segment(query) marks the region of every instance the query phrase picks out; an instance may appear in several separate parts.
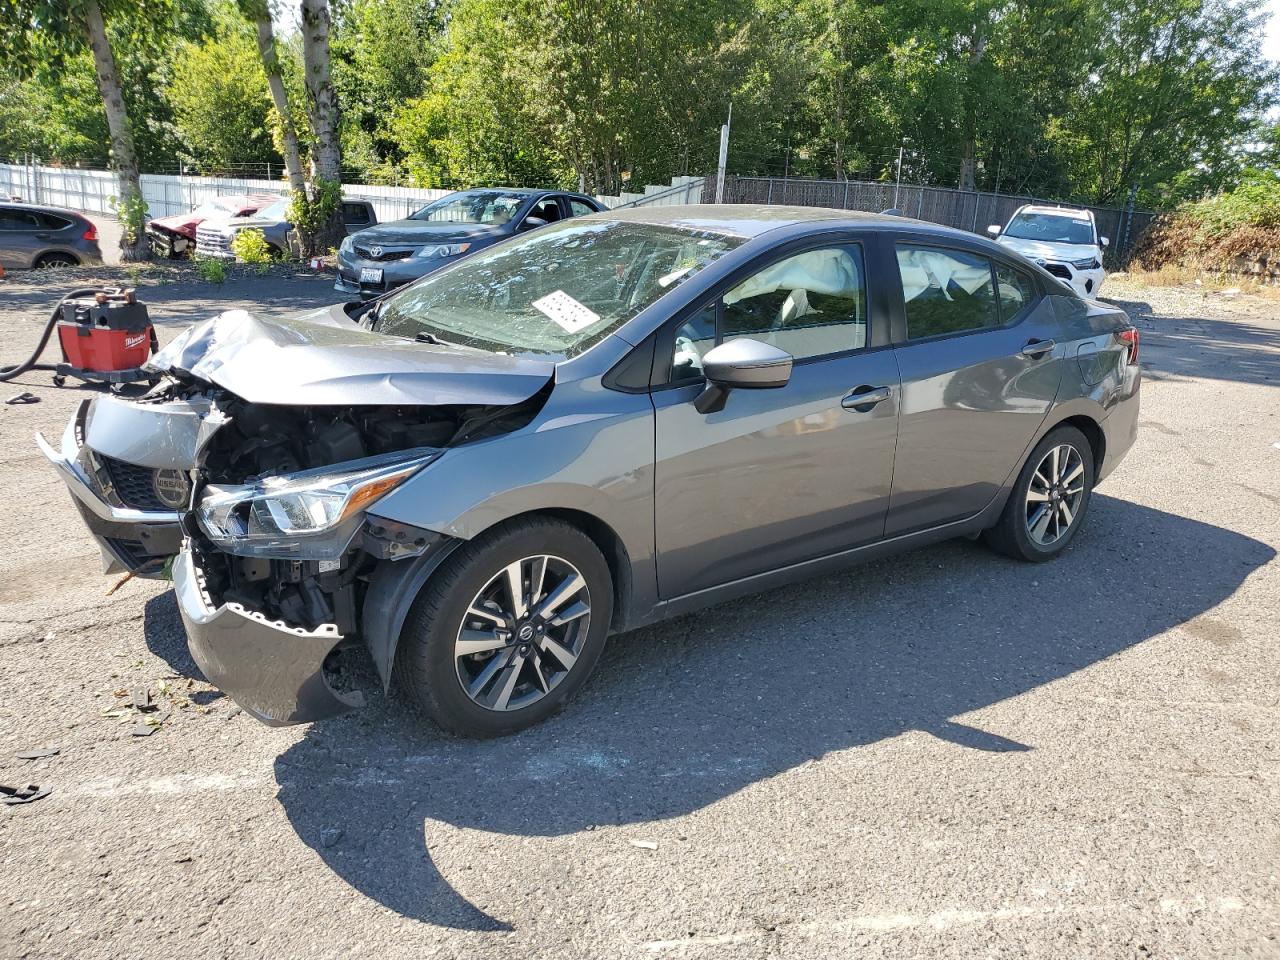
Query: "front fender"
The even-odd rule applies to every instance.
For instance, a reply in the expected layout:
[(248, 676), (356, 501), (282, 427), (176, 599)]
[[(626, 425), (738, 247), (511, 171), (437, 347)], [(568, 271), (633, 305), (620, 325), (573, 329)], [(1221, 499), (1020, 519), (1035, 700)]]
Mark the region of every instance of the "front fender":
[(562, 509), (588, 513), (616, 532), (633, 563), (641, 566), (653, 558), (654, 458), (653, 409), (647, 394), (628, 394), (602, 389), (596, 381), (594, 388), (578, 383), (557, 386), (552, 399), (533, 423), (515, 432), (453, 448), (375, 505), (374, 512), (379, 516), (467, 541), (510, 517), (542, 510)]

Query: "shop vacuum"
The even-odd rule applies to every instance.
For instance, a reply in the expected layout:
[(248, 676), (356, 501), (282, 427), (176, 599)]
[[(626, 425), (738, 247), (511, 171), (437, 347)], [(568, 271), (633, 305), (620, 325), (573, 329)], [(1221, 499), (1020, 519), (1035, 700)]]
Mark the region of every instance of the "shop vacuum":
[[(141, 367), (158, 348), (157, 339), (146, 305), (137, 299), (132, 288), (77, 289), (65, 297), (55, 307), (36, 348), (27, 360), (14, 366), (0, 367), (0, 383), (32, 370), (52, 371), (54, 385), (63, 386), (69, 376), (89, 383), (122, 384), (151, 379), (153, 375)], [(53, 364), (38, 362), (56, 330), (63, 361)]]

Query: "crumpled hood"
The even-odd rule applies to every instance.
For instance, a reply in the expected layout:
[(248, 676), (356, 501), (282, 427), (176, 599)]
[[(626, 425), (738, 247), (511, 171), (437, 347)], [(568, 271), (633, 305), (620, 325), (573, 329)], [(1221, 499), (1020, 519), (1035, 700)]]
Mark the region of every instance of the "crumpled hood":
[(1064, 262), (1082, 260), (1092, 256), (1101, 259), (1101, 253), (1097, 246), (1090, 244), (1075, 244), (1047, 242), (1002, 236), (997, 239), (997, 243), (1010, 249), (1033, 261), (1040, 259)]
[(355, 241), (364, 247), (374, 244), (397, 245), (463, 242), (480, 238), (491, 238), (502, 234), (503, 228), (493, 225), (422, 221), (406, 219), (382, 224), (362, 230), (353, 236)]
[(156, 218), (149, 221), (148, 225), (152, 227), (158, 227), (187, 236), (194, 239), (197, 226), (203, 222), (202, 218), (194, 217), (187, 213), (160, 218)]
[(242, 310), (228, 311), (189, 329), (152, 357), (146, 366), (159, 372), (191, 376), (217, 385), (252, 403), (327, 406), (398, 405), (510, 405), (524, 401), (544, 387), (554, 374), (554, 364), (456, 347), (415, 343), (367, 331), (354, 323), (338, 305), (286, 320), (265, 320)]

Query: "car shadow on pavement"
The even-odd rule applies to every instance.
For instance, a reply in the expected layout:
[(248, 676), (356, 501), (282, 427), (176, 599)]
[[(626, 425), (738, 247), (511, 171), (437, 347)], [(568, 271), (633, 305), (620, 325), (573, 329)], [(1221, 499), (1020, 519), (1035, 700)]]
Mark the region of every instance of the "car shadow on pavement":
[[(681, 816), (829, 752), (854, 749), (910, 731), (922, 731), (965, 748), (999, 753), (1035, 749), (1008, 729), (1000, 736), (955, 719), (1098, 663), (1207, 611), (1232, 595), (1251, 572), (1274, 557), (1271, 547), (1231, 531), (1105, 496), (1094, 496), (1090, 521), (1070, 550), (1051, 565), (1018, 564), (959, 540), (742, 600), (611, 639), (594, 678), (562, 714), (517, 736), (482, 743), (445, 737), (396, 698), (376, 697), (359, 713), (314, 726), (276, 761), (277, 798), (298, 835), (334, 872), (361, 893), (410, 919), (469, 930), (509, 930), (498, 904), (473, 904), (452, 888), (431, 857), (456, 828), (530, 837), (554, 837), (608, 825), (643, 823)], [(147, 624), (152, 648), (181, 669), (176, 652)], [(502, 865), (481, 862), (452, 869), (503, 870)], [(512, 892), (522, 889), (520, 877), (510, 877)], [(836, 800), (857, 805), (856, 794)]]
[(1108, 302), (1124, 310), (1132, 318), (1151, 321), (1151, 325), (1142, 325), (1141, 359), (1145, 374), (1157, 379), (1188, 376), (1280, 386), (1280, 329), (1264, 327), (1236, 320), (1222, 320), (1191, 316), (1152, 316), (1152, 306), (1142, 301), (1129, 301), (1107, 298)]

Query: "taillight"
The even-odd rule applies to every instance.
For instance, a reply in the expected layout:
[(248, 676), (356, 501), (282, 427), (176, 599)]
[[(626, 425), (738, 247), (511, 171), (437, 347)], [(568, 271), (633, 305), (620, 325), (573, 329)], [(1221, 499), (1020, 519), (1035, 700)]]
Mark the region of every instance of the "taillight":
[(86, 241), (96, 241), (98, 238), (96, 227), (92, 222), (87, 222), (87, 227), (86, 231), (83, 235), (82, 239)]
[(1140, 333), (1138, 329), (1133, 327), (1128, 327), (1118, 332), (1116, 336), (1120, 342), (1127, 344), (1128, 348), (1128, 353), (1127, 360), (1128, 364), (1133, 365), (1138, 363), (1140, 339)]

